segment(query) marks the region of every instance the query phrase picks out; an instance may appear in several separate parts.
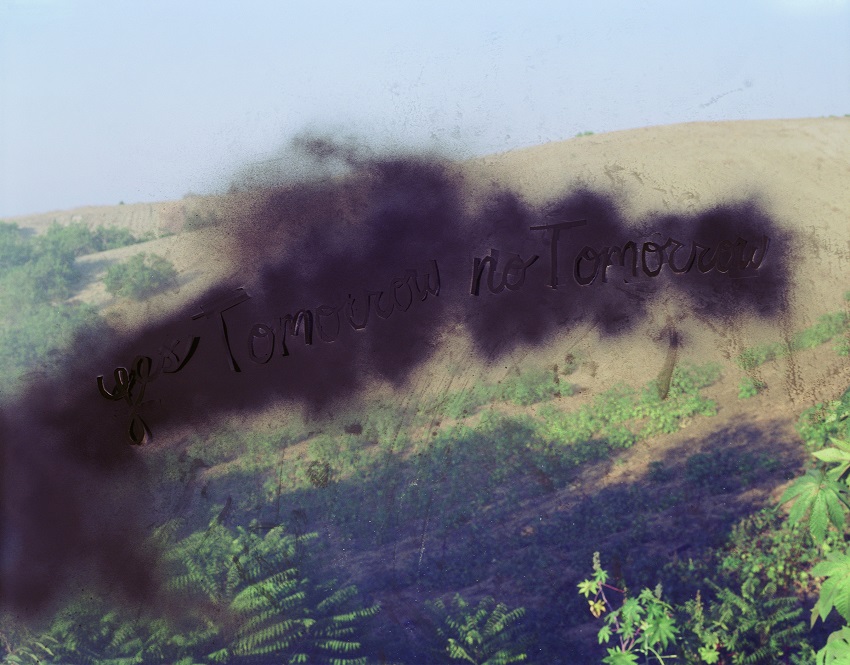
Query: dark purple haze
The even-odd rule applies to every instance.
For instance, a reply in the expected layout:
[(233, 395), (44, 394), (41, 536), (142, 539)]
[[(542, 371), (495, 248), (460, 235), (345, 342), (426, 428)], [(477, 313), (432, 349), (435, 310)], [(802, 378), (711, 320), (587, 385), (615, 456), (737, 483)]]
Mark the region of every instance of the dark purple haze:
[[(2, 571), (2, 605), (24, 612), (44, 607), (69, 585), (105, 585), (141, 602), (156, 596), (155, 554), (144, 547), (151, 530), (145, 507), (156, 488), (148, 487), (139, 460), (147, 448), (128, 445), (129, 404), (105, 400), (98, 392), (94, 377), (104, 375), (105, 389), (113, 389), (115, 367), (129, 368), (135, 356), (151, 356), (156, 372), (165, 356), (165, 370), (175, 370), (196, 337), (198, 347), (180, 372), (162, 372), (147, 384), (138, 417), (158, 436), (181, 424), (208, 423), (223, 413), (259, 411), (280, 398), (295, 399), (314, 409), (355, 394), (373, 377), (402, 385), (416, 368), (439, 351), (440, 334), (463, 327), (482, 350), (543, 343), (580, 321), (592, 321), (605, 336), (627, 333), (651, 311), (655, 295), (664, 288), (680, 292), (695, 309), (724, 323), (738, 313), (778, 317), (788, 283), (790, 237), (752, 200), (731, 202), (691, 215), (667, 215), (646, 219), (624, 220), (613, 196), (597, 191), (567, 191), (540, 209), (529, 207), (518, 193), (502, 188), (483, 196), (465, 183), (457, 168), (431, 159), (356, 160), (348, 177), (269, 189), (255, 196), (252, 204), (227, 214), (219, 228), (242, 269), (239, 282), (214, 284), (194, 307), (125, 337), (105, 339), (80, 338), (60, 365), (49, 368), (50, 378), (32, 384), (1, 413), (0, 440), (4, 461)], [(696, 261), (688, 273), (676, 274), (666, 265), (657, 277), (647, 277), (638, 259), (638, 278), (622, 267), (609, 268), (607, 278), (582, 287), (576, 282), (574, 260), (585, 245), (595, 248), (651, 240), (662, 245), (669, 236), (684, 243), (675, 256), (680, 267), (687, 262), (692, 240), (715, 250), (722, 241), (745, 240), (750, 250), (768, 236), (768, 253), (758, 269), (700, 272)], [(488, 264), (481, 274), (478, 296), (471, 295), (474, 258), (485, 258), (495, 248), (500, 255), (493, 283), (498, 290), (506, 263), (517, 256), (505, 289), (493, 294), (488, 287)], [(551, 232), (530, 228), (584, 219), (587, 224), (560, 232), (557, 288), (551, 288)], [(297, 337), (288, 327), (284, 357), (281, 318), (305, 308), (313, 312), (312, 345), (305, 345), (303, 321)], [(223, 339), (220, 315), (200, 316), (218, 299), (238, 296), (240, 286), (249, 297), (224, 312), (230, 353)], [(518, 265), (536, 255), (521, 286)], [(174, 357), (157, 351), (174, 340)], [(361, 330), (352, 327), (363, 323), (371, 290), (370, 316)], [(591, 272), (592, 260), (582, 263), (582, 280)], [(439, 293), (433, 269), (434, 260), (439, 270)], [(407, 271), (416, 271), (416, 287)]]

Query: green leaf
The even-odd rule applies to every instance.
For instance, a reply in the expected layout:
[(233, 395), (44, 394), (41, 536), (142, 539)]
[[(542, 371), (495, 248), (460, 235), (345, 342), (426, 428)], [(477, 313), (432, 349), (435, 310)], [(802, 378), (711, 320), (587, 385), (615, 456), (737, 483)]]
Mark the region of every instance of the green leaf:
[(627, 652), (623, 651), (619, 648), (610, 648), (607, 650), (609, 655), (601, 661), (606, 665), (631, 665), (638, 662), (638, 656), (631, 652)]
[(708, 647), (704, 646), (699, 648), (698, 651), (701, 658), (704, 662), (710, 665), (716, 664), (719, 660), (720, 654), (715, 646)]
[(600, 644), (610, 641), (611, 635), (612, 635), (610, 627), (605, 625), (598, 631), (598, 643)]
[(812, 575), (818, 577), (827, 577), (822, 585), (819, 597), (812, 614), (812, 626), (815, 622), (818, 615), (824, 621), (834, 607), (846, 621), (850, 621), (850, 556), (842, 553), (831, 553), (827, 560), (816, 565), (812, 570)]
[(850, 441), (840, 439), (830, 436), (829, 438), (831, 442), (837, 447), (842, 450), (850, 454)]
[(587, 598), (589, 598), (591, 594), (595, 596), (598, 592), (598, 585), (596, 582), (589, 580), (584, 580), (577, 585), (579, 589), (579, 593), (583, 595)]
[(673, 618), (666, 615), (658, 617), (654, 617), (652, 621), (649, 620), (644, 632), (644, 639), (649, 646), (653, 646), (660, 643), (662, 648), (666, 649), (669, 642), (673, 642), (678, 631)]
[(643, 611), (637, 599), (633, 598), (627, 598), (624, 602), (620, 610), (621, 615), (623, 618), (625, 624), (634, 624), (638, 622), (643, 612)]
[(841, 484), (828, 478), (823, 471), (809, 471), (790, 486), (780, 499), (780, 504), (796, 499), (789, 513), (789, 522), (793, 524), (802, 521), (808, 514), (809, 530), (814, 541), (818, 544), (823, 543), (829, 521), (839, 529), (843, 528), (847, 502), (847, 488)]
[(813, 452), (813, 456), (822, 461), (829, 463), (846, 463), (850, 462), (850, 453), (836, 448), (825, 448), (821, 450)]
[(828, 638), (825, 646), (816, 655), (816, 661), (817, 665), (840, 665), (850, 662), (850, 629), (846, 626), (837, 631), (833, 632)]

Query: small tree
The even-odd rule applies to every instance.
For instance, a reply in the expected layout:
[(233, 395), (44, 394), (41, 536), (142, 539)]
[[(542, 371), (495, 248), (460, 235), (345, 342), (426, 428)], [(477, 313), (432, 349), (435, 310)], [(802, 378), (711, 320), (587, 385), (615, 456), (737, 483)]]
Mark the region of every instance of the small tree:
[(13, 267), (24, 264), (31, 259), (32, 252), (32, 244), (21, 229), (18, 228), (17, 224), (12, 223), (0, 222), (0, 272), (4, 272)]
[(176, 284), (177, 272), (172, 263), (160, 255), (140, 253), (123, 262), (110, 267), (104, 279), (104, 283), (108, 292), (113, 295), (141, 300), (162, 290)]

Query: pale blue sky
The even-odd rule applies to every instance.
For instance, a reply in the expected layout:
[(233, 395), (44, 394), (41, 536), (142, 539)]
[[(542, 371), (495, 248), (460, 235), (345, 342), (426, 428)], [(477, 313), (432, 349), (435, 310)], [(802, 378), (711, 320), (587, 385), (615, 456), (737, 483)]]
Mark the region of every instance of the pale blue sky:
[(353, 135), (374, 146), (437, 149), (458, 158), (570, 138), (585, 130), (600, 132), (687, 121), (825, 116), (850, 114), (850, 0), (787, 0), (686, 2), (675, 0), (505, 2), (468, 0), (438, 1), (281, 2), (0, 0), (0, 217), (87, 205), (175, 199), (189, 192), (222, 191), (245, 165), (274, 158), (290, 138), (305, 129)]

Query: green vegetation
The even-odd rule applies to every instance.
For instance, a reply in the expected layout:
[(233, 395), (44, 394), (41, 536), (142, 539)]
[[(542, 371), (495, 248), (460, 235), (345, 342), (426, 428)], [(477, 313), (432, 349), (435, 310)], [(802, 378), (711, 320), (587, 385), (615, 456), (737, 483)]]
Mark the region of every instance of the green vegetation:
[(761, 392), (766, 388), (766, 384), (762, 381), (751, 377), (746, 377), (739, 385), (739, 399), (747, 399), (755, 396)]
[(55, 223), (41, 236), (30, 235), (16, 225), (0, 222), (0, 319), (4, 324), (0, 329), (0, 393), (11, 395), (26, 372), (48, 363), (56, 363), (63, 352), (75, 343), (81, 350), (86, 342), (94, 342), (104, 331), (104, 325), (93, 306), (65, 302), (72, 294), (80, 279), (75, 258), (84, 254), (133, 243), (139, 241), (124, 229), (104, 228), (90, 229), (79, 221), (63, 227)]
[[(786, 343), (777, 342), (760, 345), (746, 349), (738, 356), (737, 361), (740, 367), (746, 371), (751, 370), (769, 361), (787, 356), (797, 351), (815, 348), (837, 337), (841, 337), (834, 347), (839, 355), (850, 355), (850, 343), (847, 336), (850, 332), (850, 318), (846, 312), (835, 312), (820, 316), (817, 323), (797, 333)], [(845, 298), (850, 295), (847, 291)]]
[(583, 131), (585, 132), (580, 132), (576, 134), (576, 137), (581, 137), (590, 136), (594, 134), (594, 132), (590, 131)]
[(113, 295), (137, 300), (141, 300), (176, 284), (177, 272), (172, 263), (163, 257), (155, 254), (140, 253), (121, 263), (110, 266), (104, 279), (104, 283), (108, 292)]
[(713, 383), (719, 376), (719, 367), (713, 363), (699, 368), (684, 363), (674, 370), (666, 399), (661, 399), (656, 381), (648, 383), (640, 393), (627, 386), (616, 386), (598, 395), (591, 404), (572, 412), (563, 412), (543, 407), (539, 413), (544, 417), (546, 433), (552, 439), (581, 446), (585, 442), (593, 442), (597, 453), (600, 449), (628, 448), (636, 442), (661, 433), (672, 433), (681, 428), (684, 420), (699, 415), (713, 416), (717, 410), (714, 402), (701, 396), (699, 390)]
[[(805, 638), (806, 626), (799, 619), (803, 610), (799, 599), (793, 595), (778, 596), (779, 587), (776, 581), (764, 583), (758, 574), (761, 569), (756, 565), (717, 572), (717, 577), (727, 585), (721, 586), (708, 578), (703, 578), (692, 599), (675, 606), (661, 600), (661, 583), (653, 590), (644, 587), (636, 596), (608, 584), (609, 574), (602, 568), (597, 551), (593, 558), (594, 575), (578, 584), (579, 593), (588, 599), (590, 613), (597, 618), (605, 617), (598, 634), (599, 644), (608, 644), (615, 638), (615, 645), (607, 648), (607, 656), (601, 660), (607, 665), (638, 663), (637, 653), (645, 656), (642, 662), (729, 663), (736, 665), (753, 664), (771, 665), (790, 655), (792, 662), (811, 662), (814, 651)], [(608, 597), (618, 593), (623, 599), (619, 607)], [(771, 561), (777, 562), (776, 553), (772, 552)]]
[[(714, 663), (816, 663), (820, 665), (845, 663), (850, 655), (850, 559), (848, 548), (846, 520), (850, 507), (850, 442), (828, 432), (846, 428), (848, 391), (841, 399), (818, 411), (818, 422), (814, 426), (808, 413), (800, 421), (816, 464), (791, 484), (780, 499), (780, 504), (792, 504), (787, 519), (778, 509), (765, 510), (739, 522), (726, 544), (710, 557), (666, 567), (661, 572), (682, 592), (694, 595), (676, 606), (664, 605), (653, 615), (639, 603), (652, 597), (646, 587), (634, 598), (625, 593), (622, 607), (616, 610), (605, 594), (608, 575), (594, 558), (594, 577), (579, 584), (579, 592), (589, 598), (591, 614), (596, 617), (609, 613), (599, 633), (600, 644), (619, 637), (619, 644), (609, 650), (602, 663), (632, 663), (649, 650), (655, 662)], [(800, 619), (807, 594), (817, 595), (811, 621), (812, 633)], [(659, 634), (668, 635), (667, 642), (646, 643)], [(706, 474), (691, 474), (687, 482), (696, 482)], [(823, 437), (827, 436), (832, 446), (824, 446)]]
[(6, 271), (14, 267), (22, 265), (28, 262), (32, 256), (33, 250), (32, 244), (27, 238), (19, 227), (15, 224), (0, 222), (0, 270)]
[[(427, 654), (433, 662), (502, 663), (791, 663), (844, 663), (850, 653), (850, 569), (846, 515), (850, 507), (850, 393), (802, 413), (797, 428), (814, 461), (802, 475), (781, 451), (753, 446), (744, 424), (670, 450), (642, 475), (640, 457), (623, 451), (655, 436), (676, 433), (695, 419), (715, 415), (718, 406), (702, 393), (721, 376), (718, 366), (677, 364), (664, 398), (655, 380), (642, 386), (614, 385), (585, 403), (575, 405), (567, 367), (523, 368), (492, 384), (482, 383), (416, 402), (366, 402), (256, 430), (222, 426), (213, 434), (196, 434), (180, 449), (150, 448), (144, 456), (152, 481), (167, 496), (182, 495), (189, 470), (201, 470), (204, 514), (186, 514), (158, 529), (153, 538), (163, 551), (168, 592), (186, 601), (180, 616), (127, 607), (89, 591), (66, 602), (44, 626), (24, 628), (8, 616), (0, 618), (1, 662), (166, 664), (301, 662), (349, 664), (370, 662), (417, 663)], [(0, 225), (0, 304), (6, 324), (0, 331), (0, 371), (7, 382), (40, 364), (60, 359), (64, 348), (97, 338), (103, 328), (93, 308), (63, 302), (75, 284), (74, 259), (104, 241), (78, 227), (52, 229), (39, 241), (11, 225)], [(756, 347), (745, 354), (751, 363), (847, 337), (847, 317), (829, 314), (783, 347)], [(174, 272), (139, 254), (126, 264), (115, 292), (131, 298), (167, 284)], [(748, 499), (800, 474), (782, 498), (791, 516)], [(574, 575), (599, 551), (605, 552), (606, 570), (596, 554), (590, 579)], [(574, 636), (594, 622), (599, 644), (591, 645)], [(750, 378), (741, 384), (739, 397), (752, 396), (765, 386)], [(813, 606), (816, 620), (812, 630), (801, 617)], [(577, 483), (583, 474), (592, 474), (593, 483)]]
[[(658, 653), (667, 649), (668, 645), (674, 642), (678, 631), (672, 616), (672, 608), (661, 600), (661, 589), (659, 585), (654, 592), (644, 588), (637, 597), (628, 598), (625, 591), (608, 584), (609, 575), (601, 566), (599, 553), (595, 552), (593, 558), (593, 577), (578, 583), (579, 593), (588, 599), (590, 613), (597, 618), (607, 612), (603, 627), (599, 631), (598, 638), (599, 644), (608, 643), (616, 634), (617, 642), (615, 647), (607, 649), (608, 655), (601, 661), (607, 665), (618, 665), (638, 662), (637, 654), (643, 655), (645, 663), (651, 655), (654, 662), (664, 663), (665, 657)], [(609, 600), (606, 589), (610, 592), (618, 593), (625, 597), (620, 607), (616, 608), (613, 601)]]
[(473, 414), (485, 405), (502, 402), (509, 402), (521, 406), (526, 406), (573, 394), (575, 388), (563, 379), (557, 366), (550, 368), (532, 368), (522, 372), (516, 371), (510, 374), (502, 381), (496, 384), (478, 383), (468, 389), (452, 392), (435, 402), (431, 408), (438, 409), (447, 416), (454, 419), (461, 419)]
[(302, 574), (299, 566), (306, 545), (317, 537), (315, 533), (296, 537), (275, 527), (261, 537), (239, 527), (235, 534), (214, 520), (206, 530), (198, 531), (170, 545), (165, 554), (172, 572), (168, 587), (175, 595), (191, 601), (187, 612), (177, 619), (148, 616), (111, 607), (107, 601), (84, 594), (67, 606), (42, 635), (18, 646), (3, 662), (21, 662), (20, 653), (36, 652), (44, 664), (76, 662), (157, 664), (177, 662), (190, 664), (275, 662), (359, 665), (365, 663), (361, 643), (354, 638), (379, 610), (378, 605), (362, 606), (355, 586), (339, 586), (332, 579), (318, 584)]
[(502, 603), (498, 603), (491, 597), (484, 597), (474, 609), (457, 593), (448, 609), (440, 599), (428, 605), (434, 615), (438, 639), (446, 645), (434, 653), (435, 662), (444, 660), (447, 655), (451, 661), (467, 662), (476, 665), (507, 665), (527, 660), (527, 654), (523, 652), (523, 646), (527, 641), (521, 621), (524, 614), (524, 608), (510, 610)]
[(850, 439), (850, 388), (840, 398), (827, 404), (819, 403), (803, 412), (798, 420), (797, 429), (807, 448), (812, 452), (822, 448), (833, 438)]

